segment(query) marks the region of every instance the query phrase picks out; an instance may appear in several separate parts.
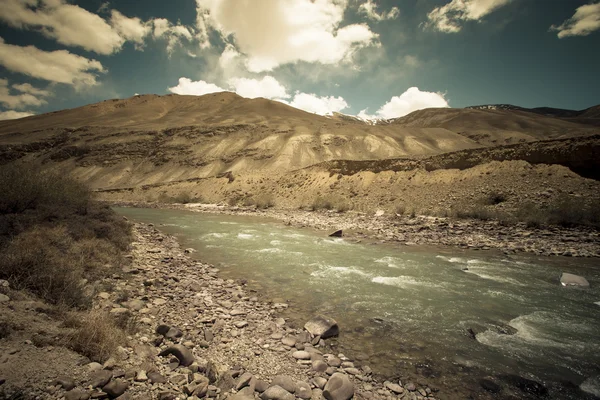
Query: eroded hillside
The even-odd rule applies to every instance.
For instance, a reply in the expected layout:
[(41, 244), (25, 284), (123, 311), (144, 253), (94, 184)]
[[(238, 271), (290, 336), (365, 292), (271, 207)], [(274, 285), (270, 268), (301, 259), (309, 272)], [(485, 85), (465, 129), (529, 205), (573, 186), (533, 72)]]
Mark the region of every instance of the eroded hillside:
[[(345, 199), (351, 207), (364, 208), (392, 207), (405, 197), (414, 209), (434, 210), (441, 194), (447, 203), (467, 202), (483, 183), (493, 188), (496, 181), (507, 191), (531, 171), (541, 171), (553, 164), (562, 166), (558, 175), (575, 183), (565, 185), (553, 178), (552, 188), (570, 187), (570, 192), (587, 191), (588, 181), (579, 176), (598, 178), (598, 128), (520, 110), (440, 109), (421, 110), (398, 119), (372, 125), (342, 114), (326, 117), (307, 113), (278, 102), (261, 99), (246, 99), (232, 93), (218, 93), (203, 96), (147, 95), (121, 100), (111, 100), (78, 108), (0, 123), (0, 162), (42, 163), (45, 168), (66, 172), (87, 183), (108, 199), (156, 200), (185, 193), (212, 201), (242, 201), (260, 196), (270, 197), (276, 205), (283, 207), (309, 206), (316, 197), (335, 196)], [(497, 177), (491, 182), (479, 181), (480, 170)], [(534, 189), (529, 185), (522, 188), (522, 194)], [(459, 186), (461, 195), (453, 193)]]

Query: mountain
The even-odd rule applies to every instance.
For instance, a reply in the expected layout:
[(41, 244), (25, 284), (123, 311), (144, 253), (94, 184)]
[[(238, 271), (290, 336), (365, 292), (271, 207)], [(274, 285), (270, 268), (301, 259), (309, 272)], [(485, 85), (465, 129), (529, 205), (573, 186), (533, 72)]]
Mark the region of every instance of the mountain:
[(478, 147), (478, 143), (449, 130), (434, 127), (422, 128), (401, 128), (394, 126), (372, 126), (354, 118), (318, 116), (278, 102), (262, 99), (248, 99), (229, 92), (201, 96), (146, 95), (120, 100), (111, 100), (76, 108), (0, 123), (0, 160), (24, 159), (42, 162), (55, 161), (58, 167), (76, 171), (94, 186), (109, 187), (213, 176), (226, 172), (263, 171), (279, 172), (297, 169), (332, 159), (374, 159), (422, 156)]
[(582, 124), (574, 120), (569, 121), (536, 113), (511, 105), (488, 105), (482, 106), (469, 107), (462, 109), (445, 108), (439, 109), (427, 109), (416, 111), (403, 117), (387, 121), (391, 124), (404, 127), (421, 128), (436, 127), (446, 129), (464, 136), (477, 142), (482, 145), (489, 146), (543, 140), (583, 136), (597, 133), (597, 128)]
[(269, 175), (286, 173), (330, 160), (375, 160), (405, 158), (415, 159), (464, 150), (508, 144), (591, 135), (598, 132), (593, 127), (517, 110), (495, 109), (427, 109), (414, 112), (406, 116), (372, 125), (352, 116), (337, 113), (330, 116), (320, 116), (300, 110), (279, 102), (262, 99), (246, 99), (228, 91), (201, 96), (159, 95), (144, 95), (105, 101), (76, 108), (9, 121), (0, 122), (0, 162), (21, 161), (43, 163), (49, 168), (64, 170), (84, 180), (96, 188), (128, 187), (218, 176), (230, 172), (236, 175), (253, 174)]
[(491, 105), (482, 105), (466, 107), (467, 109), (484, 110), (503, 110), (528, 112), (541, 115), (563, 119), (572, 122), (600, 126), (600, 105), (591, 107), (583, 110), (572, 110), (547, 107), (526, 108), (508, 104), (495, 104)]

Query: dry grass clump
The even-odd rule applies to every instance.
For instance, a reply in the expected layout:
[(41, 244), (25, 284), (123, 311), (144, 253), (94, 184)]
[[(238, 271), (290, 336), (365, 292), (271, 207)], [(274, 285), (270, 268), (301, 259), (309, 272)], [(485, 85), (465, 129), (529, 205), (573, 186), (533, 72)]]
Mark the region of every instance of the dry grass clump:
[(67, 336), (67, 346), (78, 353), (83, 355), (96, 362), (103, 363), (113, 354), (117, 347), (124, 344), (126, 340), (126, 336), (124, 332), (109, 315), (101, 311), (95, 310), (87, 313), (72, 313), (65, 321), (65, 326), (74, 328), (72, 332)]
[(121, 254), (128, 247), (131, 240), (130, 226), (109, 208), (93, 201), (86, 187), (67, 177), (26, 166), (9, 165), (0, 168), (0, 186), (4, 192), (0, 199), (0, 279), (7, 279), (14, 288), (27, 290), (50, 303), (69, 307), (86, 308), (92, 303), (85, 285), (86, 281), (93, 280), (106, 275), (123, 261)]
[(82, 263), (77, 258), (69, 257), (73, 241), (64, 227), (49, 228), (45, 227), (35, 227), (18, 235), (5, 247), (0, 255), (1, 275), (8, 279), (16, 289), (25, 289), (54, 304), (62, 304), (72, 307), (87, 307), (91, 301), (86, 295), (83, 284), (84, 269)]
[(530, 228), (541, 228), (550, 226), (577, 227), (581, 226), (585, 227), (600, 228), (600, 204), (577, 197), (565, 195), (560, 196), (545, 204), (540, 204), (529, 201), (518, 204), (516, 209), (512, 211), (498, 210), (493, 207), (496, 203), (497, 197), (490, 195), (486, 202), (469, 206), (464, 205), (453, 207), (450, 213), (451, 216), (464, 219), (495, 220), (504, 225), (511, 225), (523, 223)]
[(255, 208), (264, 209), (270, 208), (275, 206), (275, 202), (273, 196), (269, 194), (264, 194), (253, 197), (254, 201)]
[(310, 206), (310, 210), (314, 211), (321, 210), (334, 210), (338, 212), (344, 212), (349, 211), (352, 207), (351, 203), (347, 200), (343, 198), (332, 196), (328, 196), (324, 197), (318, 196), (320, 197), (315, 198)]
[(527, 202), (522, 205), (517, 212), (517, 218), (525, 223), (529, 227), (541, 227), (551, 225), (555, 225), (567, 227), (585, 226), (595, 228), (600, 228), (600, 204), (597, 202), (587, 202), (581, 198), (564, 195), (559, 197), (545, 207), (541, 207), (531, 202)]
[(164, 193), (159, 196), (158, 201), (161, 203), (173, 203), (180, 204), (201, 203), (206, 203), (202, 196), (197, 195), (193, 195), (188, 192), (181, 192), (173, 196), (168, 195)]

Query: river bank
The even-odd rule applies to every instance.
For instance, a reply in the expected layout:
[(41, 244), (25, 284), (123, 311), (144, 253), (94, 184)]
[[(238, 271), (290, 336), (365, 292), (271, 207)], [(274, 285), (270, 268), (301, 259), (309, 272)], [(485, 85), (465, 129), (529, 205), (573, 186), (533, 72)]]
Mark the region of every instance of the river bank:
[(505, 226), (497, 221), (484, 221), (472, 219), (460, 219), (436, 217), (399, 215), (381, 212), (370, 214), (351, 211), (343, 213), (331, 211), (315, 211), (272, 209), (258, 209), (254, 207), (233, 207), (225, 205), (205, 204), (172, 204), (137, 202), (111, 202), (110, 204), (125, 206), (178, 209), (208, 213), (253, 216), (277, 219), (288, 225), (298, 227), (308, 227), (331, 232), (342, 229), (345, 237), (351, 240), (370, 240), (382, 243), (391, 243), (403, 246), (424, 245), (447, 246), (473, 250), (497, 250), (506, 254), (527, 253), (545, 256), (586, 257), (600, 257), (600, 231), (587, 227), (565, 228), (556, 226), (545, 228), (531, 228), (523, 224)]
[[(329, 400), (346, 400), (350, 391), (358, 399), (437, 399), (439, 390), (422, 382), (400, 381), (383, 381), (373, 376), (367, 360), (352, 360), (336, 352), (327, 341), (311, 335), (301, 327), (293, 326), (280, 316), (288, 304), (267, 302), (246, 286), (244, 281), (220, 278), (218, 269), (190, 257), (191, 250), (182, 250), (174, 237), (162, 233), (151, 224), (135, 224), (133, 228), (134, 240), (129, 256), (131, 262), (122, 271), (102, 281), (104, 291), (97, 293), (93, 308), (116, 317), (127, 318), (131, 327), (127, 345), (116, 349), (115, 355), (102, 364), (95, 363), (51, 343), (30, 339), (37, 334), (24, 329), (0, 342), (0, 373), (2, 393), (11, 393), (11, 388), (27, 398), (60, 399), (116, 398), (123, 399), (179, 399), (203, 397), (242, 400), (252, 399), (258, 393), (263, 400), (288, 399), (321, 399), (328, 384), (343, 383), (344, 391), (332, 391)], [(31, 300), (10, 292), (0, 305), (4, 311), (10, 310), (23, 319), (32, 317)], [(62, 327), (52, 322), (53, 334), (60, 336)], [(62, 361), (55, 365), (44, 361), (58, 358)], [(441, 393), (439, 398), (451, 399)], [(52, 355), (66, 352), (60, 357)]]

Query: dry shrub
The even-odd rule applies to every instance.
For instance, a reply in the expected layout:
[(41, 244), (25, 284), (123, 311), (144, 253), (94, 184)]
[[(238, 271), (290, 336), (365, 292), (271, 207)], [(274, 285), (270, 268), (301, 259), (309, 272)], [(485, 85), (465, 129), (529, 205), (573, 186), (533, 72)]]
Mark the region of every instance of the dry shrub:
[(310, 207), (311, 211), (315, 211), (323, 209), (328, 210), (334, 210), (341, 213), (350, 210), (352, 207), (350, 202), (343, 198), (331, 196), (322, 197), (320, 196), (315, 198), (313, 202)]
[(125, 344), (126, 336), (122, 329), (120, 329), (109, 315), (97, 310), (86, 313), (75, 313), (70, 315), (65, 321), (64, 326), (75, 328), (67, 337), (67, 346), (78, 353), (87, 357), (91, 360), (101, 363), (105, 362), (114, 352), (118, 346)]
[(496, 205), (506, 201), (507, 197), (504, 193), (496, 191), (489, 192), (486, 196), (481, 199), (481, 203), (485, 205)]
[(263, 195), (259, 195), (254, 198), (254, 203), (258, 209), (265, 209), (269, 208), (274, 207), (275, 203), (272, 195), (266, 194), (261, 194)]
[(73, 179), (66, 176), (44, 171), (34, 167), (22, 166), (12, 164), (0, 168), (0, 188), (2, 188), (2, 195), (0, 199), (0, 214), (9, 214), (22, 213), (29, 210), (36, 210), (42, 213), (47, 217), (59, 216), (65, 213), (78, 212), (84, 211), (90, 201), (91, 196), (88, 189)]
[(26, 289), (32, 292), (53, 304), (63, 304), (74, 307), (84, 307), (90, 305), (90, 299), (85, 296), (83, 283), (83, 268), (74, 258), (67, 256), (73, 243), (64, 227), (57, 227), (53, 228), (39, 227), (20, 234), (12, 240), (0, 255), (1, 276), (8, 279), (16, 289)]
[(109, 274), (105, 266), (116, 266), (122, 262), (121, 253), (128, 248), (131, 238), (131, 226), (106, 206), (91, 200), (89, 191), (82, 185), (67, 177), (40, 170), (33, 167), (9, 165), (0, 168), (0, 183), (3, 193), (0, 197), (0, 279), (8, 279), (13, 287), (26, 289), (53, 304), (82, 308), (91, 304), (91, 300), (86, 296), (83, 283), (85, 277), (88, 281)]

